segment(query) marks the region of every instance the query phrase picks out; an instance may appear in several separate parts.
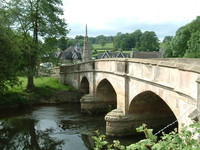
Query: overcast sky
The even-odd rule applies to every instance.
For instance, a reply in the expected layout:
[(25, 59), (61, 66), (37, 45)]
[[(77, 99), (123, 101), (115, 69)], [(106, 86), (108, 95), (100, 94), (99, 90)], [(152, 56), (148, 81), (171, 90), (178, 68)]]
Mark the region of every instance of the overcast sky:
[(74, 37), (77, 35), (85, 35), (85, 26), (87, 23), (88, 29), (88, 36), (107, 35), (115, 35), (119, 32), (126, 33), (131, 33), (140, 28), (143, 31), (155, 31), (161, 41), (164, 37), (170, 35), (175, 35), (176, 30), (181, 27), (195, 19), (196, 19), (196, 16), (200, 16), (200, 0), (63, 0), (65, 15), (68, 24), (68, 28), (71, 29), (68, 35), (70, 37)]

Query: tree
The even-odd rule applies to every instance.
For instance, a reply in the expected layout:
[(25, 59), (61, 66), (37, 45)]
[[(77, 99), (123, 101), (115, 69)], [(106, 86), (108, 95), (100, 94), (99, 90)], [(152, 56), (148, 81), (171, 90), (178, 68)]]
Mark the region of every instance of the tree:
[(185, 53), (188, 48), (187, 43), (190, 38), (191, 34), (190, 29), (189, 31), (189, 26), (187, 25), (188, 26), (184, 26), (178, 29), (174, 38), (172, 39), (171, 44), (173, 52), (173, 57), (183, 57)]
[(200, 17), (199, 15), (196, 19), (189, 24), (189, 29), (191, 33), (190, 39), (188, 40), (187, 44), (187, 48), (186, 52), (184, 56), (185, 57), (200, 58), (200, 27), (199, 29), (200, 23)]
[(75, 42), (77, 46), (83, 47), (84, 43), (84, 36), (78, 35), (80, 36), (76, 36), (75, 38)]
[(156, 32), (150, 31), (146, 31), (142, 34), (141, 39), (140, 47), (137, 48), (141, 51), (159, 51), (159, 42), (158, 38), (155, 33)]
[(68, 39), (67, 38), (63, 36), (64, 37), (62, 37), (59, 39), (58, 40), (57, 47), (63, 51), (67, 49), (68, 45)]
[(7, 2), (5, 1), (4, 5), (8, 11), (12, 14), (12, 20), (14, 28), (18, 30), (17, 31), (21, 33), (22, 38), (20, 43), (20, 47), (22, 50), (23, 54), (25, 57), (27, 74), (28, 80), (27, 89), (29, 90), (33, 90), (35, 86), (34, 85), (34, 78), (33, 78), (37, 70), (36, 71), (37, 62), (40, 58), (38, 57), (40, 57), (46, 53), (46, 52), (41, 49), (42, 48), (41, 43), (39, 39), (43, 39), (53, 37), (58, 37), (65, 36), (68, 32), (66, 28), (67, 24), (66, 25), (65, 20), (60, 18), (61, 15), (63, 15), (63, 11), (61, 7), (59, 7), (63, 4), (61, 0), (14, 0)]
[[(20, 53), (19, 49), (15, 48), (16, 43), (15, 38), (16, 37), (14, 32), (9, 28), (9, 22), (7, 22), (3, 19), (5, 18), (0, 17), (0, 58), (0, 97), (8, 88), (8, 86), (13, 86), (18, 83), (17, 74), (18, 69), (19, 71), (20, 61)], [(4, 13), (4, 9), (0, 9), (0, 13), (2, 14)]]
[(174, 36), (165, 36), (163, 40), (163, 43), (171, 42), (171, 41), (173, 37)]
[(188, 48), (186, 51), (185, 55), (183, 56), (185, 57), (200, 58), (200, 31), (198, 31), (194, 33), (193, 32), (190, 39), (187, 44)]
[(100, 39), (99, 43), (100, 43), (102, 47), (104, 47), (106, 43), (104, 39)]
[(132, 48), (135, 48), (140, 47), (141, 42), (141, 38), (142, 34), (141, 30), (138, 30), (134, 31), (131, 35), (133, 39), (133, 44)]
[(199, 41), (200, 35), (200, 27), (199, 29), (200, 23), (200, 16), (197, 17), (197, 18), (190, 23), (189, 23), (182, 27), (178, 29), (175, 36), (171, 41), (170, 43), (173, 57), (191, 57), (195, 58), (200, 57), (199, 52), (200, 46)]

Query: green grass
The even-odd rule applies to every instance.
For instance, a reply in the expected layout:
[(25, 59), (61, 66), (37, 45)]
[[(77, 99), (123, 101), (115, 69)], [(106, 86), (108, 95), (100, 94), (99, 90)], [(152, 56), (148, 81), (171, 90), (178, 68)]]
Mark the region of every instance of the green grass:
[(25, 105), (34, 104), (40, 102), (40, 99), (43, 99), (47, 101), (52, 97), (55, 92), (62, 90), (69, 90), (73, 88), (60, 84), (58, 79), (50, 77), (40, 77), (34, 78), (35, 87), (34, 91), (30, 91), (32, 92), (26, 90), (27, 80), (27, 78), (23, 77), (19, 77), (19, 81), (21, 82), (20, 86), (10, 87), (7, 92), (2, 95), (0, 95), (0, 107), (5, 107), (15, 105)]
[[(66, 90), (70, 88), (62, 84), (60, 84), (58, 79), (50, 77), (36, 77), (38, 78), (34, 78), (35, 87), (37, 88), (41, 88), (45, 89), (46, 88), (50, 88), (56, 90)], [(26, 88), (27, 82), (27, 78), (23, 77), (19, 77), (19, 79), (21, 83), (21, 85), (20, 86), (16, 86), (12, 88), (9, 89), (9, 91), (23, 93)]]
[(31, 92), (27, 92), (26, 89), (27, 82), (27, 78), (23, 77), (19, 77), (21, 84), (20, 86), (16, 86), (14, 87), (9, 89), (8, 93), (12, 94), (13, 92), (13, 95), (18, 94), (25, 95), (29, 97), (34, 97), (39, 99), (40, 98), (49, 98), (57, 91), (64, 90), (68, 90), (72, 88), (62, 84), (60, 84), (58, 79), (50, 77), (40, 77), (34, 78), (35, 90)]
[(108, 48), (109, 49), (113, 48), (113, 43), (107, 43), (103, 46), (103, 48), (101, 44), (94, 44), (92, 45), (94, 49), (99, 49), (106, 50)]

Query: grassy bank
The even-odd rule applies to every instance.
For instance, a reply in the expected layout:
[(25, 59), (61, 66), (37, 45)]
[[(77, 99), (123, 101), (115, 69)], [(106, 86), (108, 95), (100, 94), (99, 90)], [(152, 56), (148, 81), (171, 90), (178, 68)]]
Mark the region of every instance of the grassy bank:
[[(59, 80), (55, 78), (49, 77), (38, 77), (34, 79), (34, 83), (35, 83), (36, 90), (39, 89), (41, 90), (41, 94), (43, 93), (45, 94), (46, 92), (49, 93), (48, 89), (57, 90), (68, 90), (69, 88), (69, 87), (59, 83)], [(21, 86), (16, 86), (12, 88), (9, 89), (10, 92), (15, 92), (24, 93), (24, 92), (26, 88), (27, 82), (27, 78), (23, 77), (19, 77), (20, 83), (21, 81)]]
[(39, 77), (34, 79), (35, 86), (35, 90), (31, 92), (27, 91), (26, 92), (27, 78), (23, 77), (19, 77), (21, 84), (20, 86), (16, 86), (11, 88), (9, 88), (8, 92), (4, 94), (4, 95), (0, 97), (0, 106), (19, 105), (24, 105), (36, 103), (39, 103), (40, 99), (47, 99), (49, 98), (57, 92), (63, 90), (67, 90), (71, 89), (70, 87), (60, 84), (58, 79), (49, 77)]

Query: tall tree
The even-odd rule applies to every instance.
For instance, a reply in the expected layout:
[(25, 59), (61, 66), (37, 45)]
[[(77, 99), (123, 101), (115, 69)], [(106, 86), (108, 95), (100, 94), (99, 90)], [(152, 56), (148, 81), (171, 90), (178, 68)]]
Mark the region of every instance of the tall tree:
[(0, 8), (0, 50), (0, 97), (8, 88), (8, 86), (13, 86), (18, 83), (17, 74), (18, 69), (19, 71), (20, 63), (20, 51), (14, 46), (17, 44), (16, 39), (16, 35), (14, 31), (10, 28), (11, 22), (5, 18), (3, 16), (7, 14), (6, 10), (1, 7)]
[(189, 29), (191, 33), (190, 39), (188, 40), (187, 45), (187, 49), (185, 54), (184, 57), (187, 57), (200, 58), (200, 27), (199, 29), (200, 23), (200, 16), (199, 16), (189, 24)]
[(0, 19), (0, 58), (0, 96), (8, 89), (8, 86), (13, 86), (18, 83), (17, 74), (18, 68), (19, 70), (20, 63), (19, 58), (20, 60), (20, 51), (17, 51), (19, 50), (15, 48), (16, 42), (14, 39), (15, 39), (15, 35), (13, 31), (8, 28), (4, 26), (2, 26), (1, 22), (2, 20)]
[(131, 35), (133, 38), (133, 44), (132, 48), (135, 48), (140, 47), (141, 42), (141, 38), (142, 34), (141, 30), (138, 30), (134, 31)]
[(171, 44), (173, 52), (173, 57), (183, 57), (186, 52), (186, 51), (188, 48), (187, 43), (190, 38), (191, 34), (190, 29), (189, 31), (189, 26), (187, 25), (185, 26), (184, 26), (180, 28), (176, 31), (176, 34), (174, 38), (172, 39)]
[(150, 31), (146, 31), (142, 34), (141, 39), (141, 43), (139, 49), (141, 51), (159, 51), (159, 42), (158, 38), (155, 33), (156, 32)]
[(190, 38), (190, 39), (187, 44), (188, 48), (186, 51), (185, 55), (183, 56), (185, 57), (200, 58), (200, 31), (197, 31), (193, 33), (192, 34)]
[(41, 43), (38, 39), (43, 39), (51, 37), (56, 37), (65, 36), (68, 32), (66, 28), (68, 26), (65, 22), (65, 20), (60, 18), (63, 13), (63, 11), (61, 7), (62, 5), (62, 1), (60, 0), (14, 0), (7, 2), (5, 1), (4, 7), (12, 13), (12, 15), (13, 27), (18, 30), (21, 34), (23, 38), (22, 39), (23, 42), (21, 46), (21, 49), (22, 47), (26, 62), (27, 75), (28, 79), (27, 89), (30, 90), (34, 89), (34, 76), (36, 71), (37, 61), (42, 54)]

